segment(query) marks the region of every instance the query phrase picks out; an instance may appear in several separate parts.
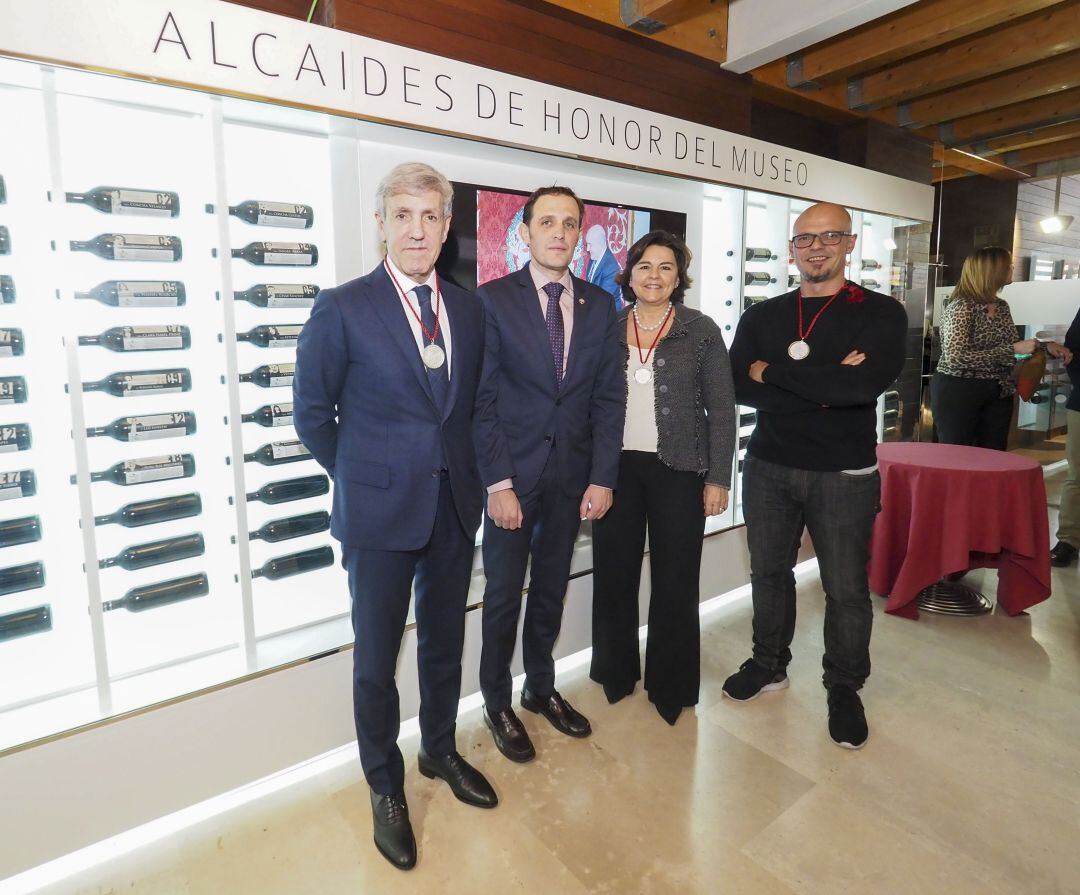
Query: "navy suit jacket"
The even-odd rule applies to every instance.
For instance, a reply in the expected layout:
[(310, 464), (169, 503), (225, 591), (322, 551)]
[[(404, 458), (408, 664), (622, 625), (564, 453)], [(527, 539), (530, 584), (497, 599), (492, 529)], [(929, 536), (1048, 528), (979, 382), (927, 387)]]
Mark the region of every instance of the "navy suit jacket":
[(615, 300), (616, 309), (622, 306), (622, 295), (621, 288), (616, 279), (621, 270), (617, 260), (610, 250), (606, 250), (597, 263), (591, 263), (587, 273), (588, 282), (596, 285), (608, 292)]
[(443, 457), (449, 470), (452, 493), (463, 526), (470, 536), (480, 527), (482, 496), (472, 437), (475, 397), (483, 355), (483, 310), (475, 296), (440, 279), (440, 288), (452, 336), (450, 385), (445, 410), (438, 412), (403, 304), (382, 263), (372, 273), (337, 287), (322, 290), (298, 340), (294, 382), (294, 425), (301, 440), (334, 480), (331, 532), (342, 544), (380, 550), (415, 550), (430, 540), (437, 506)]
[(622, 445), (626, 395), (624, 361), (617, 336), (617, 318), (610, 294), (573, 276), (574, 300), (573, 325), (567, 363), (561, 388), (556, 388), (554, 361), (546, 325), (528, 265), (520, 270), (481, 286), (477, 294), (484, 306), (486, 320), (484, 362), (477, 398), (476, 421), (477, 459), (484, 488), (506, 479), (513, 479), (516, 493), (527, 494), (537, 483), (554, 445), (553, 461), (558, 463), (558, 475), (567, 493), (581, 495), (589, 484), (615, 488)]

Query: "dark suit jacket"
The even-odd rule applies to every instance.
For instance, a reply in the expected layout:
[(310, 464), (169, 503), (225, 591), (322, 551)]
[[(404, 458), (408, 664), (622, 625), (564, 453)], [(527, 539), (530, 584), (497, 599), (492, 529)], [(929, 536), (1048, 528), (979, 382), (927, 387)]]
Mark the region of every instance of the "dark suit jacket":
[(574, 323), (562, 388), (556, 389), (554, 363), (548, 333), (528, 264), (520, 270), (486, 284), (477, 290), (486, 314), (484, 365), (477, 397), (476, 424), (477, 459), (484, 487), (512, 477), (516, 492), (524, 495), (537, 484), (554, 442), (553, 461), (558, 463), (559, 477), (567, 493), (581, 494), (590, 483), (614, 489), (622, 444), (625, 409), (624, 365), (617, 336), (617, 320), (610, 294), (574, 276)]
[(621, 288), (616, 279), (621, 269), (616, 259), (610, 250), (606, 250), (599, 260), (595, 265), (591, 261), (587, 274), (588, 282), (596, 285), (603, 289), (615, 298), (617, 308), (622, 306), (622, 295)]
[(439, 414), (401, 299), (382, 264), (373, 273), (320, 293), (299, 338), (294, 382), (294, 425), (303, 443), (334, 480), (331, 533), (344, 544), (383, 550), (412, 550), (424, 546), (432, 535), (444, 450), (454, 499), (463, 526), (470, 535), (478, 529), (482, 511), (482, 496), (472, 437), (474, 401), (483, 355), (483, 310), (475, 296), (440, 279), (442, 299), (449, 319), (452, 343), (450, 386), (445, 410)]

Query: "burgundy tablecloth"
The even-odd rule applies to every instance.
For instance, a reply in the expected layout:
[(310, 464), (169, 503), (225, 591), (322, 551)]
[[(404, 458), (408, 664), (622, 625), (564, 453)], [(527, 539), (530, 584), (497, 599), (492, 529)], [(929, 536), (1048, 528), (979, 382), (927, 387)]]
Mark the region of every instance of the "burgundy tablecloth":
[(997, 603), (1011, 616), (1050, 597), (1049, 529), (1042, 467), (1035, 461), (999, 451), (952, 445), (916, 443), (889, 443), (877, 447), (882, 485), (882, 508), (875, 523), (868, 570), (871, 591), (888, 597), (885, 611), (911, 618), (919, 617), (915, 599), (920, 590), (948, 574), (978, 567), (998, 568)]

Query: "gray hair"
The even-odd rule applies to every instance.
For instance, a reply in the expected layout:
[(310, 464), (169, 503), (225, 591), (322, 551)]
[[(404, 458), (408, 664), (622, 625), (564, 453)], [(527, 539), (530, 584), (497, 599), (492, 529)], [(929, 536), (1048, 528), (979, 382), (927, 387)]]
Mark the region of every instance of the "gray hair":
[(419, 162), (406, 162), (396, 166), (383, 177), (375, 192), (376, 210), (384, 220), (386, 216), (386, 203), (388, 198), (403, 193), (415, 196), (425, 192), (434, 191), (439, 193), (443, 201), (443, 216), (448, 217), (452, 214), (453, 188), (445, 176), (429, 165)]

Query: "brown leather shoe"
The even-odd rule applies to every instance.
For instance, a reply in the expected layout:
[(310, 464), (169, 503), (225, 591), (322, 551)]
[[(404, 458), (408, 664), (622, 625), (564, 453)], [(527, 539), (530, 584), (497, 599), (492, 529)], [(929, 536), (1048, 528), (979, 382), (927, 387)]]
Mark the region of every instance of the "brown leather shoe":
[(587, 718), (577, 711), (555, 690), (546, 698), (537, 697), (524, 687), (521, 696), (521, 705), (525, 709), (542, 715), (560, 732), (572, 737), (583, 738), (591, 735), (591, 725)]
[(485, 705), (483, 716), (486, 725), (491, 732), (496, 746), (503, 755), (514, 762), (523, 763), (533, 760), (536, 754), (535, 749), (524, 726), (511, 707), (492, 714)]

